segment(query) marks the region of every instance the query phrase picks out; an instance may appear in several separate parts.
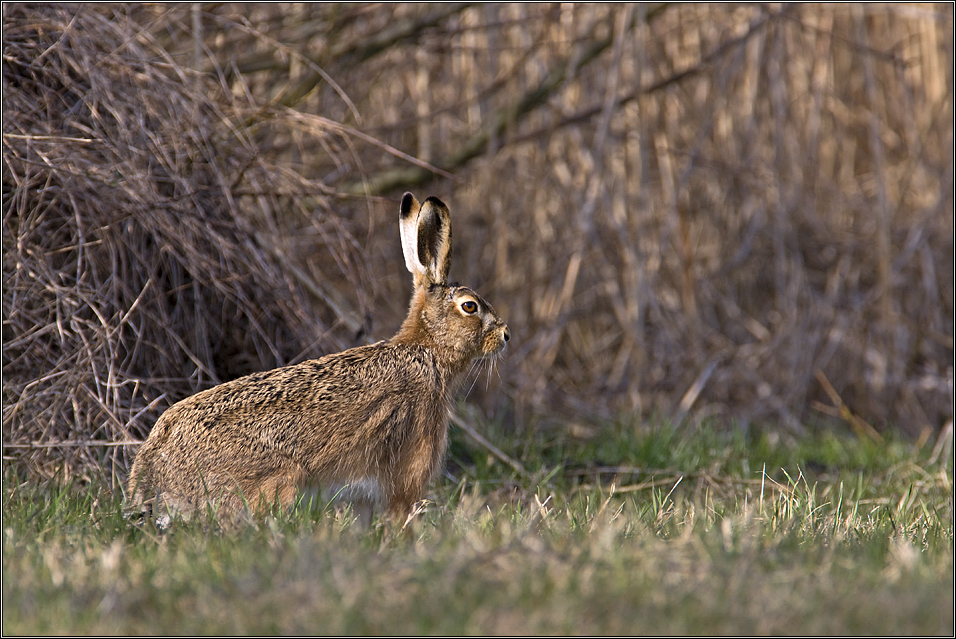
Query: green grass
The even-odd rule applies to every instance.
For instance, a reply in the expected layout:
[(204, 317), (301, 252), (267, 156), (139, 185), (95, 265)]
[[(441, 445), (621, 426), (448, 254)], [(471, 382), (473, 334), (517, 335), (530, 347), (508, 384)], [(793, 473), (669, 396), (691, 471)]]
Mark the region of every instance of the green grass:
[(542, 436), (508, 436), (487, 425), (488, 436), (529, 470), (523, 478), (454, 432), (447, 473), (432, 486), (432, 504), (401, 533), (378, 526), (369, 532), (332, 513), (313, 511), (274, 514), (250, 525), (222, 526), (206, 521), (178, 523), (167, 533), (129, 526), (120, 516), (121, 501), (102, 487), (32, 486), (8, 464), (3, 477), (3, 634), (790, 634), (953, 634), (953, 460), (931, 461), (929, 451), (901, 441), (879, 445), (822, 433), (797, 443), (706, 430), (678, 433), (668, 427), (620, 423), (599, 431), (602, 436), (583, 441)]

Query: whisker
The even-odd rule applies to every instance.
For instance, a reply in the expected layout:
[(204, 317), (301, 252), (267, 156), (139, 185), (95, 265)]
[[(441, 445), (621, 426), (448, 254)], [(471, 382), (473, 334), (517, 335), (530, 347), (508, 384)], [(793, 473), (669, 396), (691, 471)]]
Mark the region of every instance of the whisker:
[(478, 378), (478, 374), (472, 374), (475, 373), (476, 369), (479, 365), (480, 360), (477, 359), (472, 361), (468, 372), (466, 373), (466, 377), (472, 377), (472, 382), (464, 396), (466, 398), (468, 397), (474, 388)]
[(492, 376), (492, 373), (496, 371), (497, 355), (495, 355), (487, 362), (486, 371), (487, 371), (486, 378), (486, 383), (485, 388), (486, 392), (489, 389)]

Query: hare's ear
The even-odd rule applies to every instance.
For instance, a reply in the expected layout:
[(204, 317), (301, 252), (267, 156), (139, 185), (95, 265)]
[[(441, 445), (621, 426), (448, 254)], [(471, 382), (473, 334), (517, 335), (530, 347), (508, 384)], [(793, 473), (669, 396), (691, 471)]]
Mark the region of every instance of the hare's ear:
[(414, 275), (417, 284), (420, 277), (424, 274), (424, 270), (419, 260), (417, 248), (418, 244), (417, 233), (419, 212), (421, 205), (411, 192), (406, 192), (403, 197), (400, 208), (400, 234), (403, 253), (407, 269)]
[(450, 216), (448, 209), (438, 198), (433, 196), (426, 199), (422, 205), (418, 216), (416, 253), (418, 262), (424, 270), (425, 280), (422, 284), (435, 284), (446, 285), (450, 266), (452, 243)]

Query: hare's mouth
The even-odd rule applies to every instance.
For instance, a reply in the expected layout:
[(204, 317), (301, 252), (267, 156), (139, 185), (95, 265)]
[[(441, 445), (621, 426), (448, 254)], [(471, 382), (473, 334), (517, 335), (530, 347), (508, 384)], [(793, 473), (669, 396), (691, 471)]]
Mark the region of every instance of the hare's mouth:
[(480, 355), (479, 359), (487, 359), (495, 357), (501, 353), (505, 348), (510, 336), (507, 332), (503, 332), (489, 336), (486, 342), (486, 347)]

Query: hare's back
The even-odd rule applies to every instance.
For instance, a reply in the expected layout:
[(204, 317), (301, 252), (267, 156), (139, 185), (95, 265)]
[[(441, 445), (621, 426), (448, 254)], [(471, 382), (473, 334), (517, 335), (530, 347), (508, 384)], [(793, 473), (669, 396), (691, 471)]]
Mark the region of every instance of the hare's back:
[(331, 449), (357, 445), (358, 439), (385, 435), (383, 429), (409, 422), (445, 395), (433, 357), (425, 348), (380, 342), (293, 365), (251, 375), (222, 384), (185, 399), (168, 409), (157, 424), (155, 438), (170, 440), (169, 444), (187, 452), (193, 446), (253, 446), (276, 450), (305, 463)]

